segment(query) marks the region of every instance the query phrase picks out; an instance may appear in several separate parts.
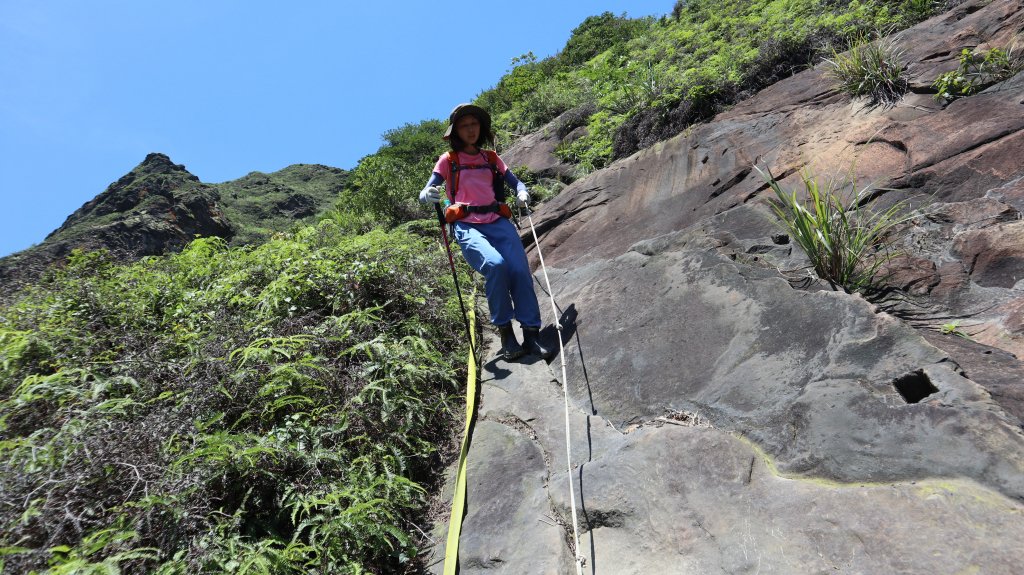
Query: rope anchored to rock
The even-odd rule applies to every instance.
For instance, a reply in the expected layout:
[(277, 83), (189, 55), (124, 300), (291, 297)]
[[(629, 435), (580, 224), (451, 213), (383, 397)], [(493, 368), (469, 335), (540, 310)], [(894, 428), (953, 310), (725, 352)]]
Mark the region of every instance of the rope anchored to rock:
[[(477, 368), (472, 309), (467, 313), (466, 308), (462, 303), (461, 292), (458, 287), (458, 280), (447, 239), (443, 217), (438, 206), (438, 216), (442, 231), (442, 240), (447, 250), (470, 342), (470, 351), (468, 359), (466, 423), (456, 476), (455, 493), (449, 521), (449, 529), (445, 553), (443, 575), (455, 575), (458, 571), (458, 551), (463, 516), (465, 512), (466, 484), (466, 464), (469, 443), (476, 406), (476, 388)], [(578, 519), (574, 484), (572, 478), (572, 460), (567, 376), (564, 345), (561, 335), (562, 328), (546, 268), (531, 214), (527, 209), (525, 213), (532, 233), (550, 302), (558, 337), (563, 389), (568, 488), (571, 513), (574, 560), (577, 575), (582, 575), (584, 560), (580, 551)]]
[(572, 478), (572, 463), (567, 375), (564, 345), (561, 335), (563, 327), (560, 322), (557, 306), (554, 301), (553, 294), (531, 213), (528, 209), (524, 209), (532, 234), (551, 307), (558, 339), (562, 378), (561, 382), (563, 391), (565, 432), (567, 461), (567, 474), (573, 533), (573, 543), (577, 575), (582, 575), (582, 571), (584, 560), (580, 550), (578, 522), (574, 484)]

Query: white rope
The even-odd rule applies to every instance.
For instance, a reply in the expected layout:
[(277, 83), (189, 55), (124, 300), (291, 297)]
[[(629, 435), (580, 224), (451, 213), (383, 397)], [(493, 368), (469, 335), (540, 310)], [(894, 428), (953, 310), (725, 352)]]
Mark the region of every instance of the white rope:
[(565, 410), (565, 429), (567, 464), (567, 475), (569, 483), (570, 503), (573, 526), (573, 537), (576, 569), (577, 575), (582, 575), (583, 559), (580, 549), (578, 523), (576, 505), (572, 475), (572, 466), (570, 432), (569, 405), (564, 347), (561, 336), (562, 330), (556, 305), (537, 236), (530, 212), (526, 210), (527, 218), (529, 222), (546, 286), (547, 293), (550, 299), (554, 322), (558, 335), (562, 377), (562, 382)]

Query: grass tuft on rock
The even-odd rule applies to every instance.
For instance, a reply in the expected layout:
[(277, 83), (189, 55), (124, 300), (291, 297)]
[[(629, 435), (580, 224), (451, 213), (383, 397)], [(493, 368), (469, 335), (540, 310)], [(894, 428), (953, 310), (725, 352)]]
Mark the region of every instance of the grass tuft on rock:
[(903, 52), (896, 39), (886, 38), (871, 41), (862, 36), (844, 53), (833, 53), (833, 58), (824, 60), (831, 67), (830, 74), (838, 83), (839, 89), (852, 96), (866, 98), (871, 105), (893, 106), (902, 99), (908, 88), (905, 64), (901, 63)]
[(878, 191), (869, 186), (857, 190), (855, 183), (840, 179), (826, 179), (821, 183), (808, 168), (800, 172), (802, 186), (792, 190), (784, 189), (771, 173), (756, 167), (774, 192), (776, 198), (770, 204), (782, 227), (806, 254), (816, 275), (835, 289), (841, 289), (849, 293), (862, 292), (877, 284), (878, 270), (895, 255), (892, 249), (895, 239), (891, 234), (896, 226), (909, 220), (914, 215), (905, 201), (898, 202), (886, 209), (875, 210), (873, 199)]

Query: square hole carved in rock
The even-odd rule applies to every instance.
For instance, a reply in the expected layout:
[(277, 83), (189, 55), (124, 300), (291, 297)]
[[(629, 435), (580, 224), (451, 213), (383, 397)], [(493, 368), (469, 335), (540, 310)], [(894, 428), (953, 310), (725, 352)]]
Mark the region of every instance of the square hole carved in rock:
[(917, 370), (897, 378), (893, 382), (895, 389), (908, 404), (918, 403), (929, 396), (939, 391), (937, 387), (933, 384), (923, 370)]

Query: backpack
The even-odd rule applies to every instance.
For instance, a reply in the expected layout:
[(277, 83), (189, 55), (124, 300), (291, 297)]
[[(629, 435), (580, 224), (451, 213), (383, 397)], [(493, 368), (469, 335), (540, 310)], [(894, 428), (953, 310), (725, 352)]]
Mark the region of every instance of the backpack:
[[(494, 150), (482, 150), (487, 160), (487, 164), (479, 165), (462, 165), (458, 164), (456, 151), (452, 150), (447, 153), (450, 170), (451, 185), (445, 185), (450, 204), (445, 210), (445, 219), (449, 224), (461, 219), (472, 213), (497, 213), (506, 218), (511, 218), (511, 208), (503, 201), (505, 194), (505, 186), (504, 179), (497, 167), (498, 157)], [(492, 204), (484, 206), (472, 206), (456, 203), (455, 200), (460, 172), (468, 169), (490, 169), (492, 173), (492, 188), (495, 200)]]

